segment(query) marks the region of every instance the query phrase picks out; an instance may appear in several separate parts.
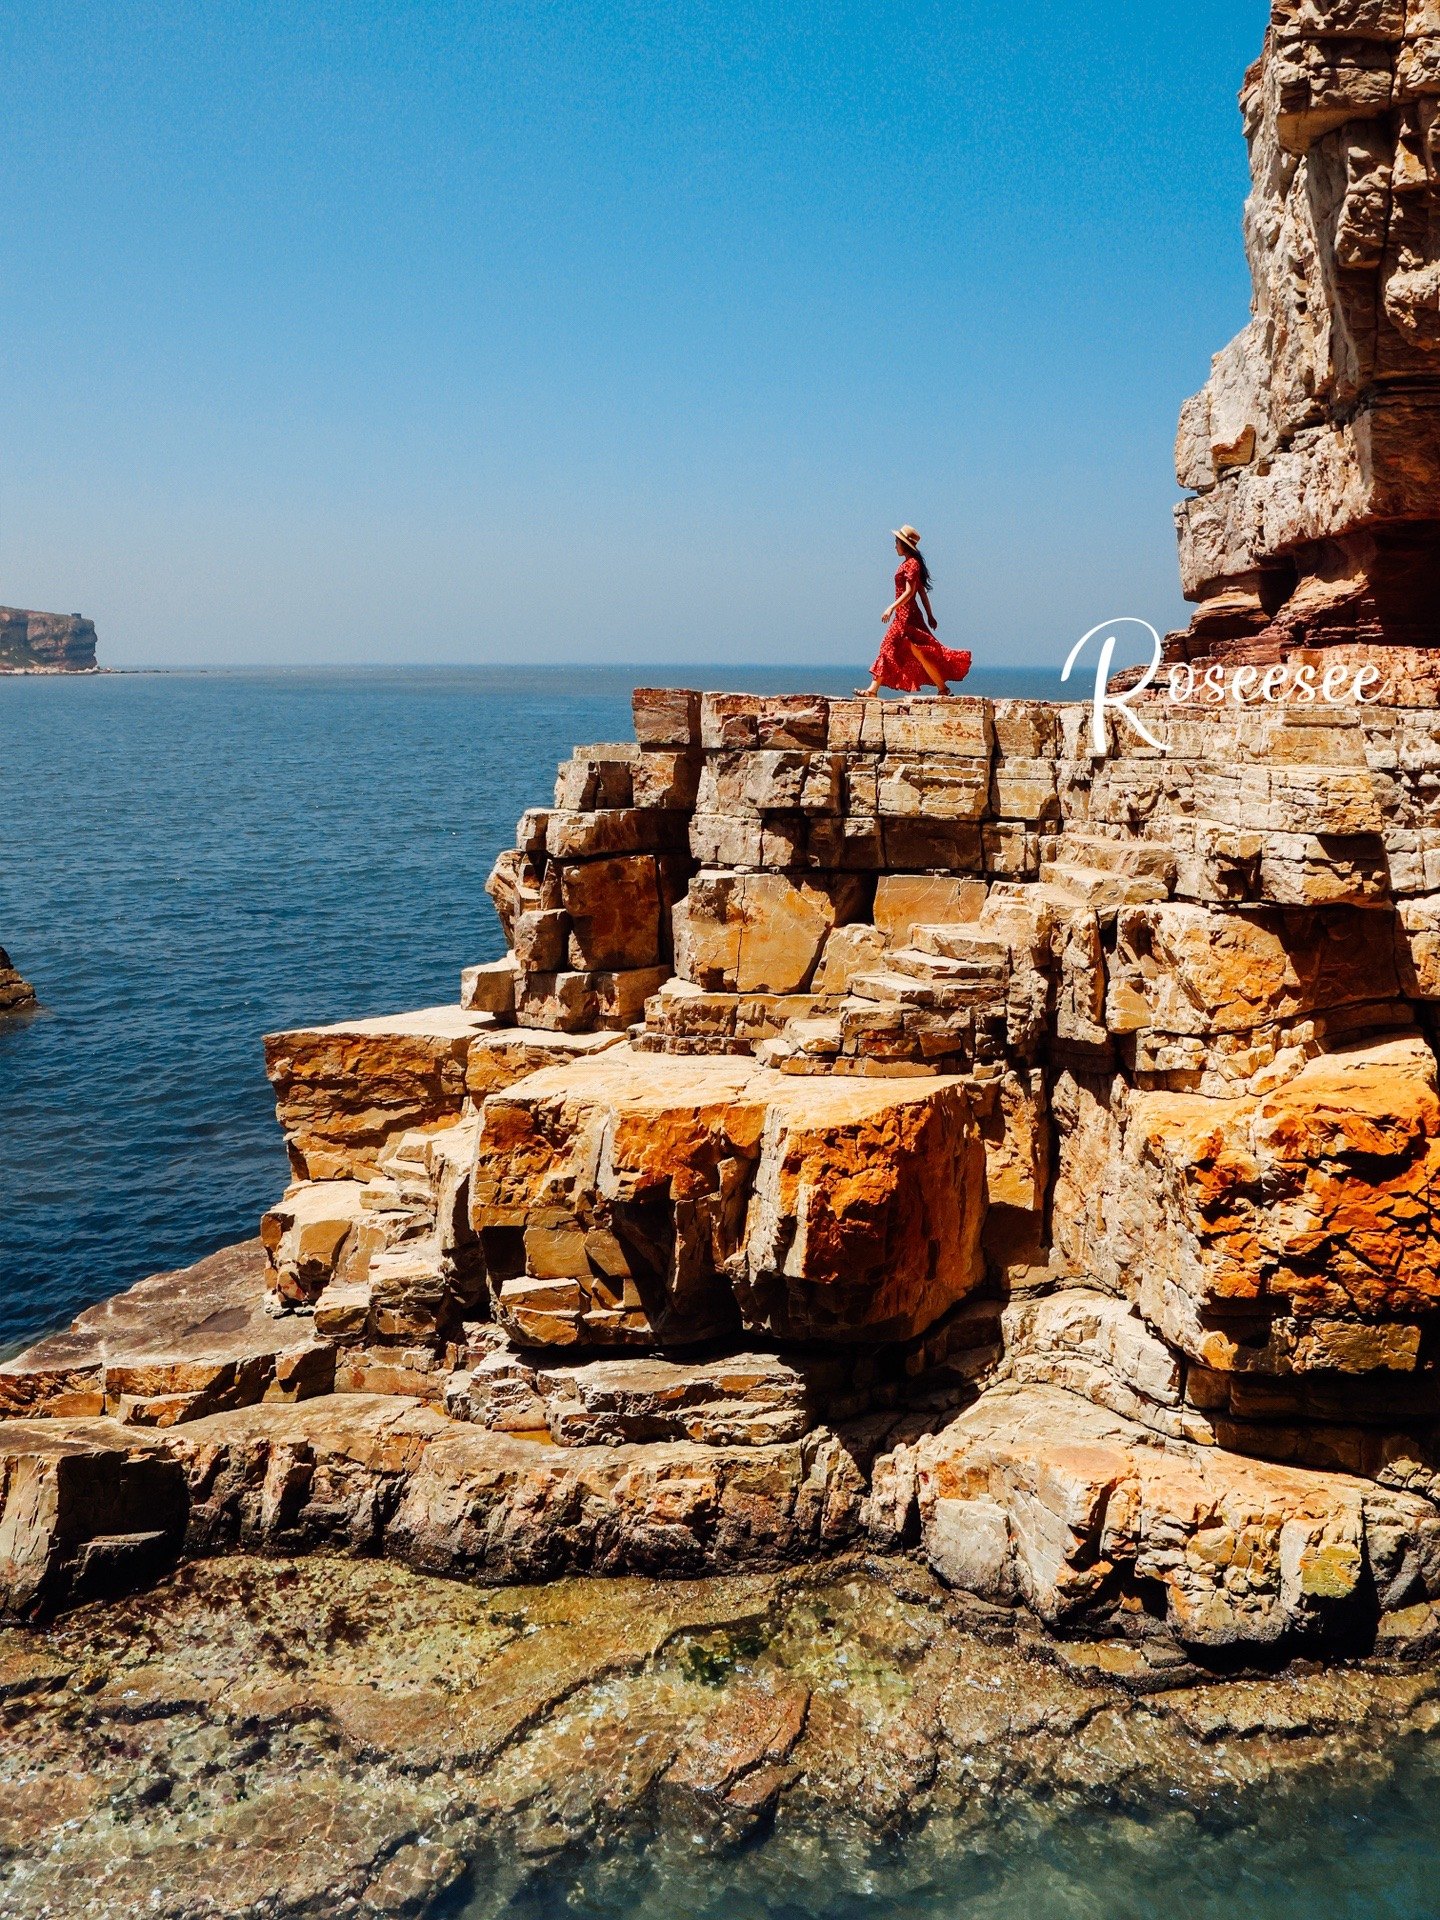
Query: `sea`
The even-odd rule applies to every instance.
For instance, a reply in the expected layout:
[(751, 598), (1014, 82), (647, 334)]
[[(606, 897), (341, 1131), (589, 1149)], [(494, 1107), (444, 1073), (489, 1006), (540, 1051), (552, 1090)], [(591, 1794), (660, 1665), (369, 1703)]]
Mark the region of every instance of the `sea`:
[[(250, 1235), (287, 1176), (262, 1062), (262, 1034), (287, 1027), (455, 1001), (461, 968), (503, 950), (484, 879), (522, 809), (550, 799), (556, 763), (576, 744), (630, 737), (629, 692), (637, 680), (763, 691), (849, 692), (853, 675), (803, 668), (611, 668), (120, 673), (80, 678), (0, 679), (0, 942), (40, 993), (37, 1014), (0, 1022), (0, 1352), (12, 1351), (113, 1291)], [(694, 1920), (849, 1920), (858, 1915), (1116, 1920), (1161, 1911), (1293, 1920), (1319, 1915), (1435, 1920), (1440, 1913), (1440, 1788), (1429, 1752), (1398, 1768), (1387, 1788), (1358, 1795), (1331, 1778), (1205, 1823), (1120, 1809), (1073, 1827), (1040, 1807), (981, 1849), (920, 1842), (861, 1859), (800, 1848), (781, 1832), (727, 1865), (643, 1855), (532, 1887), (522, 1909), (528, 1920), (583, 1914)], [(966, 691), (1059, 698), (1054, 673), (975, 673)]]

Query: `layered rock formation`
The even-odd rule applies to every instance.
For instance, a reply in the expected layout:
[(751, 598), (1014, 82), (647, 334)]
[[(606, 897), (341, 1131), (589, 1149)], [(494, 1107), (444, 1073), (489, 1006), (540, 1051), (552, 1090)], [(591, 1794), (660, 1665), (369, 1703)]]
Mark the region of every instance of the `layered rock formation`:
[(1183, 591), (1200, 605), (1178, 657), (1275, 660), (1296, 648), (1384, 644), (1427, 649), (1440, 642), (1440, 9), (1433, 0), (1274, 0), (1265, 47), (1240, 96), (1253, 176), (1244, 232), (1254, 286), (1254, 318), (1215, 362), (1210, 381), (1183, 411), (1177, 448), (1177, 477), (1191, 495), (1178, 510)]
[[(32, 1610), (184, 1552), (345, 1548), (478, 1579), (777, 1568), (864, 1539), (889, 1552), (917, 1547), (946, 1580), (993, 1603), (1026, 1605), (1056, 1630), (1166, 1636), (1196, 1654), (1429, 1645), (1440, 1623), (1440, 1395), (1434, 1207), (1440, 1152), (1434, 1007), (1440, 1002), (1440, 710), (1400, 706), (1231, 712), (1174, 722), (1168, 754), (1126, 732), (1097, 758), (1085, 709), (975, 700), (878, 703), (640, 691), (634, 743), (580, 749), (560, 772), (555, 807), (528, 812), (490, 880), (508, 954), (465, 973), (459, 1005), (271, 1037), (266, 1053), (294, 1175), (252, 1247), (148, 1284), (0, 1369), (7, 1493), (0, 1565), (11, 1610)], [(25, 1493), (124, 1467), (151, 1475), (164, 1526), (117, 1518), (98, 1496)]]
[(47, 673), (96, 671), (97, 636), (93, 622), (79, 615), (63, 615), (0, 607), (0, 673)]
[[(1183, 566), (1201, 609), (1184, 651), (1262, 657), (1323, 640), (1384, 661), (1383, 697), (1341, 708), (1318, 701), (1168, 714), (1164, 748), (1119, 725), (1099, 752), (1086, 709), (985, 699), (874, 701), (637, 691), (634, 741), (576, 749), (489, 878), (507, 952), (464, 973), (458, 1005), (271, 1036), (265, 1052), (294, 1176), (250, 1248), (151, 1284), (0, 1369), (0, 1607), (33, 1612), (188, 1551), (349, 1549), (478, 1579), (777, 1568), (858, 1542), (921, 1554), (953, 1589), (1032, 1612), (1061, 1634), (1119, 1633), (1212, 1660), (1440, 1642), (1440, 1075), (1440, 682), (1432, 672), (1439, 282), (1434, 239), (1440, 26), (1427, 3), (1283, 1), (1246, 92), (1257, 187), (1249, 216), (1257, 317), (1185, 417)], [(124, 1490), (144, 1482), (154, 1526)]]
[(33, 986), (23, 978), (4, 949), (0, 947), (0, 1015), (29, 1010), (36, 1004), (36, 996)]

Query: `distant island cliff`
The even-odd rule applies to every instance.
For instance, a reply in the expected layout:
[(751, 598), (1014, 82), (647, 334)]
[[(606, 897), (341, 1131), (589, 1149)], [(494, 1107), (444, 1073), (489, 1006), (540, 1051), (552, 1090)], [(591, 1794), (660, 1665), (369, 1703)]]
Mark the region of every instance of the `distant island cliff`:
[(94, 622), (79, 615), (63, 615), (0, 606), (0, 673), (63, 673), (90, 672), (97, 671), (97, 637)]

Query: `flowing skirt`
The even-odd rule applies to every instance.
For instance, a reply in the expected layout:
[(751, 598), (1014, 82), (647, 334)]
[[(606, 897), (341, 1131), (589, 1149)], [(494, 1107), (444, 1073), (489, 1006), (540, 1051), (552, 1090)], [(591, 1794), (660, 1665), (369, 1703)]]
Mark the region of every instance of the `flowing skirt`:
[(885, 633), (878, 656), (871, 669), (872, 677), (891, 690), (915, 692), (933, 684), (910, 653), (912, 646), (930, 660), (949, 683), (958, 683), (967, 676), (972, 664), (972, 654), (966, 650), (953, 650), (943, 646), (919, 619), (906, 620), (902, 614), (895, 619)]

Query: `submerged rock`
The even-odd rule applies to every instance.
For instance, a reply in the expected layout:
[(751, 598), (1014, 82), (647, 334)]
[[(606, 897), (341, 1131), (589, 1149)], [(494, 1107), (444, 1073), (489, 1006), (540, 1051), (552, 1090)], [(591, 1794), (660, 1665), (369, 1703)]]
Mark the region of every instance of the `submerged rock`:
[[(832, 1899), (841, 1873), (863, 1870), (878, 1889), (906, 1878), (884, 1843), (903, 1833), (912, 1870), (931, 1872), (1021, 1824), (1059, 1834), (1076, 1822), (1121, 1847), (1130, 1823), (1186, 1819), (1191, 1831), (1245, 1826), (1284, 1794), (1341, 1773), (1353, 1797), (1380, 1780), (1406, 1734), (1429, 1735), (1440, 1713), (1440, 1680), (1378, 1669), (1209, 1683), (1191, 1668), (1123, 1646), (1059, 1650), (988, 1611), (977, 1614), (902, 1562), (847, 1562), (825, 1572), (683, 1581), (574, 1581), (499, 1590), (420, 1578), (383, 1563), (227, 1559), (185, 1569), (142, 1598), (77, 1611), (49, 1629), (0, 1631), (0, 1902), (9, 1912), (80, 1918), (100, 1910), (213, 1920), (245, 1914), (499, 1914), (549, 1885), (554, 1911), (579, 1873), (620, 1883), (643, 1861), (679, 1894), (697, 1862), (726, 1852), (725, 1886), (772, 1869), (777, 1899), (789, 1876), (830, 1858)], [(734, 1846), (771, 1832), (768, 1845), (737, 1859)]]

